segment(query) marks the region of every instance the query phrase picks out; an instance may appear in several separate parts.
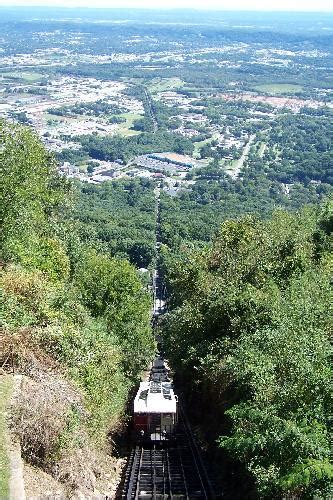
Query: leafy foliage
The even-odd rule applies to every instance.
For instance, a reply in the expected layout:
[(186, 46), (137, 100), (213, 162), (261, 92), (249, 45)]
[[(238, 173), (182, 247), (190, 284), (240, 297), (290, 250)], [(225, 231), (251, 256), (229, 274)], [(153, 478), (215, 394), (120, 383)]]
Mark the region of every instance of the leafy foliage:
[[(5, 334), (5, 348), (0, 354), (6, 359), (6, 349), (13, 353), (23, 372), (32, 354), (47, 356), (67, 374), (82, 390), (88, 412), (85, 419), (87, 427), (96, 439), (103, 440), (109, 430), (116, 427), (123, 415), (129, 391), (146, 365), (154, 348), (150, 325), (150, 299), (135, 268), (127, 260), (111, 257), (108, 250), (94, 234), (86, 238), (68, 209), (72, 204), (74, 189), (57, 174), (55, 163), (32, 132), (21, 127), (1, 123), (3, 146), (0, 159), (5, 172), (1, 194), (3, 223), (2, 244), (3, 266), (0, 277), (4, 292), (2, 323)], [(144, 194), (149, 197), (143, 187)]]
[[(250, 217), (224, 223), (211, 248), (188, 256), (187, 261), (175, 262), (168, 276), (172, 310), (167, 319), (164, 328), (169, 353), (179, 372), (187, 379), (194, 378), (194, 383), (211, 394), (215, 411), (221, 420), (216, 422), (216, 437), (223, 448), (246, 465), (256, 481), (260, 496), (272, 498), (282, 494), (301, 495), (305, 497), (329, 494), (329, 444), (328, 427), (330, 392), (329, 337), (332, 314), (332, 292), (330, 282), (332, 255), (331, 209), (328, 204), (322, 210), (306, 209), (295, 215), (278, 211), (266, 223)], [(325, 245), (317, 246), (322, 237)]]
[[(54, 225), (66, 206), (69, 202), (70, 187), (66, 180), (57, 174), (56, 165), (35, 134), (27, 128), (14, 126), (2, 121), (0, 121), (0, 136), (2, 140), (0, 159), (2, 168), (1, 205), (1, 219), (2, 223), (1, 244), (1, 251), (4, 257), (19, 260), (29, 260), (26, 265), (38, 267), (42, 260), (45, 268), (52, 267), (52, 262), (48, 264), (47, 260), (59, 261), (56, 273), (66, 274), (66, 262), (63, 270), (59, 269), (62, 251), (61, 243), (56, 244), (52, 239), (54, 231)], [(36, 260), (33, 258), (36, 251)], [(40, 246), (41, 242), (44, 250)]]
[[(100, 137), (91, 135), (78, 137), (77, 140), (81, 143), (83, 150), (93, 158), (100, 160), (111, 161), (120, 159), (126, 162), (130, 160), (135, 156), (141, 154), (156, 152), (174, 151), (181, 154), (191, 154), (194, 148), (193, 143), (189, 139), (168, 131), (162, 130), (155, 133), (150, 131), (131, 137), (112, 136), (106, 137)], [(136, 123), (135, 127), (141, 129), (146, 130), (146, 121), (148, 121), (148, 128), (150, 128), (149, 121), (144, 119), (142, 123)]]
[(112, 255), (129, 258), (131, 262), (139, 267), (149, 267), (155, 259), (155, 212), (154, 183), (148, 180), (141, 179), (137, 180), (107, 182), (100, 186), (80, 186), (77, 203), (74, 208), (73, 217), (77, 222), (77, 229), (82, 240), (90, 245), (110, 251)]

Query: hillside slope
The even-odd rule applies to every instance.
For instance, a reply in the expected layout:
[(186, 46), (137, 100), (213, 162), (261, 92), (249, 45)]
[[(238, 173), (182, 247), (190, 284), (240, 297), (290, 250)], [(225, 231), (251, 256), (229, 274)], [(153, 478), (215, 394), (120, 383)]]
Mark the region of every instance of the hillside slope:
[[(244, 465), (255, 482), (257, 490), (253, 498), (329, 498), (332, 468), (329, 462), (330, 450), (329, 437), (330, 393), (330, 337), (332, 326), (332, 246), (333, 220), (332, 203), (321, 207), (307, 208), (294, 215), (278, 210), (269, 221), (263, 221), (249, 216), (237, 221), (225, 221), (210, 248), (200, 252), (184, 253), (181, 259), (167, 264), (171, 311), (162, 327), (168, 354), (187, 393), (205, 438), (215, 450), (219, 461), (226, 463), (231, 457)], [(225, 451), (218, 455), (214, 441)], [(220, 474), (229, 474), (220, 465)], [(230, 483), (230, 473), (226, 480)]]
[(0, 355), (0, 367), (23, 374), (22, 391), (12, 408), (10, 421), (13, 431), (20, 441), (24, 460), (50, 474), (64, 485), (69, 495), (81, 488), (86, 496), (97, 490), (103, 495), (109, 494), (115, 479), (110, 472), (115, 463), (110, 459), (112, 448), (110, 436), (122, 425), (128, 394), (151, 355), (154, 345), (150, 325), (150, 298), (144, 288), (136, 270), (127, 260), (113, 257), (93, 244), (81, 241), (74, 221), (71, 217), (71, 207), (76, 196), (74, 187), (58, 174), (55, 162), (34, 134), (27, 128), (0, 122), (0, 135), (2, 139), (1, 164), (3, 171), (3, 181), (0, 194), (2, 227), (1, 242), (1, 285), (4, 292), (2, 321), (3, 343)]

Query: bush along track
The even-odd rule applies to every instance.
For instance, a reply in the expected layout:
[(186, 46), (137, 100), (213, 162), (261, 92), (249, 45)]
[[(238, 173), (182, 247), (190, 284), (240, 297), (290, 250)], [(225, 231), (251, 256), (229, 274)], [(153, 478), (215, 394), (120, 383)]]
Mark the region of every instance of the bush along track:
[(121, 425), (129, 391), (136, 381), (142, 367), (151, 356), (154, 346), (150, 325), (150, 298), (145, 291), (136, 269), (127, 260), (110, 256), (109, 252), (93, 242), (83, 242), (76, 230), (76, 224), (70, 215), (76, 194), (72, 185), (58, 175), (55, 162), (37, 138), (29, 129), (1, 122), (2, 147), (0, 160), (4, 171), (1, 195), (1, 213), (3, 224), (1, 239), (1, 283), (3, 290), (3, 346), (0, 363), (5, 369), (12, 359), (16, 370), (23, 374), (22, 393), (12, 408), (11, 423), (20, 440), (24, 459), (51, 474), (71, 491), (81, 489), (87, 496), (94, 490), (110, 495), (115, 478), (110, 476), (110, 460), (106, 454), (111, 451), (111, 441), (106, 437)]
[(329, 498), (332, 469), (329, 459), (330, 346), (329, 335), (332, 324), (332, 291), (331, 287), (333, 214), (331, 203), (318, 208), (307, 208), (294, 215), (278, 211), (266, 222), (248, 216), (237, 221), (225, 221), (210, 248), (188, 254), (173, 262), (169, 257), (167, 277), (171, 311), (166, 315), (163, 330), (168, 354), (189, 394), (195, 394), (195, 404), (201, 415), (201, 428), (228, 456), (236, 459), (245, 466), (255, 482), (257, 490), (253, 497), (270, 498)]

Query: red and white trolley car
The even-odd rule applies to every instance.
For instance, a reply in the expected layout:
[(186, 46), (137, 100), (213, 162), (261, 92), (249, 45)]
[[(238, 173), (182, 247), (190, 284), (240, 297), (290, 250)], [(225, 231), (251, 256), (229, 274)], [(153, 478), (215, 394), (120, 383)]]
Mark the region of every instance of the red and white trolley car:
[(172, 383), (168, 382), (151, 381), (141, 382), (139, 389), (134, 401), (134, 427), (137, 439), (156, 441), (164, 441), (172, 438), (174, 434), (177, 421), (177, 405), (178, 399), (173, 390)]

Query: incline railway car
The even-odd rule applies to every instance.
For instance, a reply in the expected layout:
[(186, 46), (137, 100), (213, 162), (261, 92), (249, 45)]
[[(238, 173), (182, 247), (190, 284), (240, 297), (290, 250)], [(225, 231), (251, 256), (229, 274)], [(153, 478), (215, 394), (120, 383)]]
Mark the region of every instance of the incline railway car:
[(169, 368), (168, 367), (163, 357), (159, 355), (155, 359), (152, 364), (152, 366), (150, 374), (150, 380), (154, 382), (170, 382)]
[(172, 439), (175, 431), (175, 427), (177, 423), (177, 397), (174, 393), (171, 382), (150, 381), (145, 382), (141, 382), (139, 389), (134, 401), (134, 426), (136, 439), (140, 440), (157, 441), (163, 441)]

